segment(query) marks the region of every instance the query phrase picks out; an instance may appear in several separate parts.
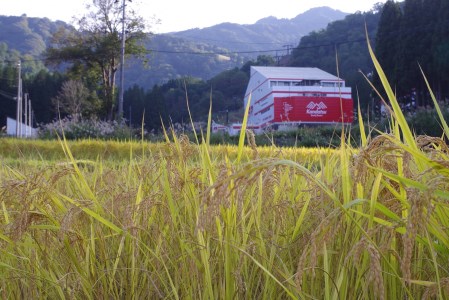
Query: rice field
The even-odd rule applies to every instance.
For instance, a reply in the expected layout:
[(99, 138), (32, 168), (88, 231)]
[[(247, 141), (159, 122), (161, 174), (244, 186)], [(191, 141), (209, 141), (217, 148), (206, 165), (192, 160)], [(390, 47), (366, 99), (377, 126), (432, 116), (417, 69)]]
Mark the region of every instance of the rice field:
[[(392, 112), (390, 133), (371, 138), (368, 133), (362, 133), (362, 146), (357, 149), (350, 147), (343, 127), (340, 149), (257, 147), (251, 134), (242, 131), (239, 146), (210, 146), (208, 132), (201, 141), (189, 141), (187, 137), (166, 133), (166, 143), (151, 144), (141, 141), (116, 142), (84, 141), (26, 141), (10, 139), (0, 139), (0, 294), (3, 299), (346, 299), (449, 299), (449, 149), (444, 139), (449, 138), (449, 130), (443, 118), (445, 137), (413, 136), (388, 85), (385, 81)], [(373, 58), (379, 73), (385, 80), (381, 69)]]

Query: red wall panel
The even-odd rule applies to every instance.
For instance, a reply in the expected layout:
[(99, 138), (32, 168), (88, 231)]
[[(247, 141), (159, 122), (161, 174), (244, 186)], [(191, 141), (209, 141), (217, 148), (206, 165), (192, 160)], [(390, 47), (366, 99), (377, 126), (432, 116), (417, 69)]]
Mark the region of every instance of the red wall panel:
[(306, 122), (311, 123), (315, 122), (319, 123), (324, 122), (340, 122), (349, 123), (353, 122), (353, 99), (341, 99), (337, 97), (315, 97), (296, 96), (292, 97), (274, 97), (274, 118), (273, 122)]

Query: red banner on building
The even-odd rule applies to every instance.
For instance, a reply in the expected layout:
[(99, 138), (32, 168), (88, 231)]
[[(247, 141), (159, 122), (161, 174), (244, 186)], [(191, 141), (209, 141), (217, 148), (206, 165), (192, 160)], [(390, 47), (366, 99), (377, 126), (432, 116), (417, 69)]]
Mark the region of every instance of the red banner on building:
[(325, 123), (336, 122), (353, 123), (353, 99), (342, 99), (335, 97), (316, 97), (294, 96), (295, 97), (274, 98), (274, 118), (273, 122), (288, 122)]

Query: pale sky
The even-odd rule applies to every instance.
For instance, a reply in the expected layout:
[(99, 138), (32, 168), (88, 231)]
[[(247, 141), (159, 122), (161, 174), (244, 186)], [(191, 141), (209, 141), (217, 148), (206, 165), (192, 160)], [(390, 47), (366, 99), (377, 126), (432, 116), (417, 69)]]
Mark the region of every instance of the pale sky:
[[(129, 4), (137, 8), (141, 16), (149, 20), (154, 16), (161, 21), (159, 25), (153, 25), (151, 32), (160, 33), (185, 30), (193, 28), (203, 28), (225, 22), (229, 22), (241, 24), (252, 24), (264, 17), (273, 16), (280, 18), (292, 18), (311, 8), (323, 6), (328, 6), (349, 13), (353, 13), (357, 11), (369, 11), (378, 1), (383, 3), (387, 0), (274, 0), (270, 1), (256, 0), (178, 0), (174, 1), (168, 0), (133, 0)], [(86, 0), (0, 0), (0, 15), (11, 15), (18, 16), (25, 14), (29, 17), (46, 17), (52, 20), (61, 20), (70, 23), (73, 16), (81, 16), (86, 12), (85, 7)]]

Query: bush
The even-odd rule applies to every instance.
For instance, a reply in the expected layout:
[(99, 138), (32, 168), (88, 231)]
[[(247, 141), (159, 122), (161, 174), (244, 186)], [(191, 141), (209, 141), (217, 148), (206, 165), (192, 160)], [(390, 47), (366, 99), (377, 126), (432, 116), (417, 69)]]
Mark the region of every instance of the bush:
[[(435, 137), (443, 135), (443, 130), (439, 118), (435, 109), (420, 109), (408, 118), (408, 122), (413, 130), (414, 130), (415, 134), (420, 135), (426, 135)], [(449, 120), (449, 111), (447, 106), (440, 105), (445, 120)]]
[(132, 128), (124, 124), (121, 124), (116, 121), (109, 122), (92, 119), (80, 119), (69, 116), (61, 120), (58, 120), (51, 123), (40, 125), (38, 132), (39, 137), (43, 139), (54, 139), (60, 136), (64, 133), (65, 137), (70, 140), (93, 138), (96, 139), (117, 139), (122, 140), (138, 138), (139, 134), (138, 130)]

